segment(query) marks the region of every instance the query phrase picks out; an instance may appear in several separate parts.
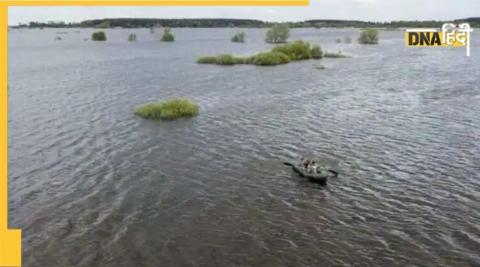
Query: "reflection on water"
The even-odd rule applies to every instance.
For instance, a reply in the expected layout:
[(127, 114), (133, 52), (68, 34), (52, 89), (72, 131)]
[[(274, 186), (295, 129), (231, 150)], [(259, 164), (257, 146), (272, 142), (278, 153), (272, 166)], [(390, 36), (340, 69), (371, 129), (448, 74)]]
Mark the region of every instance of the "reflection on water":
[[(224, 67), (194, 64), (197, 56), (227, 53), (246, 55), (270, 48), (263, 41), (264, 29), (247, 29), (247, 44), (236, 44), (229, 41), (237, 29), (175, 29), (176, 43), (159, 43), (148, 30), (107, 30), (108, 43), (83, 41), (94, 30), (67, 30), (60, 41), (54, 41), (57, 29), (9, 31), (9, 225), (23, 229), (24, 266), (311, 266), (370, 265), (471, 266), (480, 265), (480, 92), (479, 35), (474, 33), (471, 59), (465, 57), (463, 49), (404, 48), (403, 32), (382, 32), (380, 46), (336, 44), (334, 39), (359, 35), (357, 30), (295, 29), (291, 37), (322, 44), (324, 48), (353, 54), (353, 58), (297, 62), (275, 67), (238, 66)], [(189, 96), (201, 105), (201, 114), (195, 118), (170, 122), (152, 122), (133, 116), (133, 107), (145, 102), (173, 96)], [(301, 179), (280, 163), (307, 153), (338, 160), (341, 175), (324, 188)], [(128, 33), (137, 33), (137, 43), (127, 43)], [(315, 69), (316, 63), (326, 66), (325, 70)]]

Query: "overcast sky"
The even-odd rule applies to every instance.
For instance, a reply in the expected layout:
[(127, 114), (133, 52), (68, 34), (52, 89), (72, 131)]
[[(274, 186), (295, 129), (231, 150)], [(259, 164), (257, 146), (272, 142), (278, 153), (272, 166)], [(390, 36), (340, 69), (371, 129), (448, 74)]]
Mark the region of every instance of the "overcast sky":
[(257, 19), (269, 21), (299, 21), (309, 19), (346, 19), (380, 21), (403, 20), (447, 20), (470, 17), (480, 17), (480, 0), (310, 0), (310, 6), (304, 7), (9, 7), (9, 25), (16, 25), (20, 22), (38, 21), (43, 22), (51, 20), (60, 20), (70, 22), (77, 22), (88, 19), (126, 17), (130, 18), (242, 18)]

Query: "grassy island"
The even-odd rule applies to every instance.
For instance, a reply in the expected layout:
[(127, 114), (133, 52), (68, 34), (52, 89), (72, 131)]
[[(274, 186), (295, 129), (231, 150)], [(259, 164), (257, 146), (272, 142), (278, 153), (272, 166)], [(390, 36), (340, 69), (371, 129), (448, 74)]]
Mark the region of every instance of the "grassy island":
[(314, 59), (319, 59), (323, 57), (323, 52), (319, 45), (311, 45), (310, 43), (302, 41), (296, 41), (292, 43), (274, 47), (271, 51), (261, 53), (248, 57), (236, 57), (232, 55), (206, 56), (198, 58), (197, 63), (204, 64), (228, 65), (243, 64), (249, 64), (261, 66), (270, 66), (289, 63), (291, 61)]
[(139, 116), (147, 119), (158, 120), (168, 120), (177, 119), (183, 117), (190, 117), (198, 115), (199, 111), (199, 106), (190, 100), (182, 98), (176, 98), (166, 101), (162, 102), (158, 102), (148, 103), (144, 105), (140, 106), (135, 109), (135, 114)]

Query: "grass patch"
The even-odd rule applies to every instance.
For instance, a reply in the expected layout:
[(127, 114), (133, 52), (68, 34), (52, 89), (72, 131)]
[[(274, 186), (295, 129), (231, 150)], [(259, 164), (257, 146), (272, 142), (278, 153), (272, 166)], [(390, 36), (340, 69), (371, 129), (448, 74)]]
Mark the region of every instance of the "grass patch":
[(147, 119), (160, 120), (168, 120), (177, 119), (183, 117), (190, 117), (198, 115), (199, 111), (199, 106), (190, 100), (182, 98), (177, 98), (162, 102), (156, 102), (150, 103), (140, 106), (135, 109), (135, 114), (139, 116)]

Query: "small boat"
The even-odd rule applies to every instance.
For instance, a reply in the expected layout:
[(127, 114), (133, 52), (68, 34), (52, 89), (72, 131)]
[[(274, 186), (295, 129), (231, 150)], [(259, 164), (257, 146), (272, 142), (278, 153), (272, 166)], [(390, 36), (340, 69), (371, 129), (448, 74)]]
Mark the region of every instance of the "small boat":
[(302, 177), (308, 178), (310, 181), (322, 184), (326, 184), (329, 178), (337, 177), (339, 173), (333, 170), (320, 167), (317, 168), (317, 172), (313, 173), (307, 172), (307, 170), (302, 166), (298, 164), (293, 164), (288, 162), (284, 162), (284, 165), (291, 166), (294, 172), (298, 174)]

